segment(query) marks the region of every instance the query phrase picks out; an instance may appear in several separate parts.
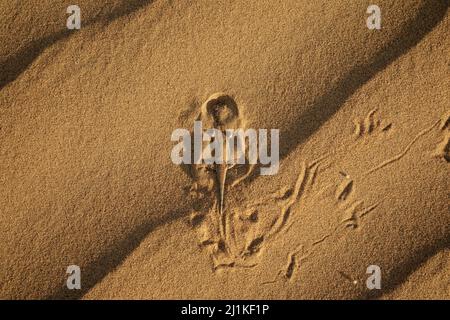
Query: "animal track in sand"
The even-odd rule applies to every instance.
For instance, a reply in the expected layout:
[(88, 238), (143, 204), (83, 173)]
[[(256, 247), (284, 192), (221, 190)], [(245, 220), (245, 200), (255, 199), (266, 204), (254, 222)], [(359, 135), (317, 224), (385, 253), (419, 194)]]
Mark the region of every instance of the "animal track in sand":
[(355, 193), (354, 182), (352, 178), (347, 174), (341, 171), (340, 173), (344, 176), (344, 180), (340, 182), (336, 189), (335, 194), (336, 201), (339, 201), (339, 206), (343, 212), (343, 219), (341, 219), (340, 224), (337, 228), (340, 228), (341, 224), (345, 227), (351, 227), (355, 229), (359, 227), (361, 218), (373, 211), (379, 204), (375, 204), (368, 207), (364, 207), (364, 201), (355, 199), (356, 200), (352, 200), (352, 194)]
[(341, 221), (345, 226), (346, 227), (351, 227), (355, 229), (359, 228), (360, 224), (361, 218), (368, 214), (377, 208), (378, 204), (374, 204), (374, 205), (368, 207), (364, 207), (363, 205), (363, 201), (356, 201), (352, 203), (345, 209), (344, 217)]
[(378, 129), (378, 133), (382, 132), (385, 133), (392, 129), (392, 123), (388, 123), (384, 124), (381, 119), (376, 117), (378, 111), (377, 107), (368, 113), (364, 119), (354, 119), (353, 122), (355, 126), (354, 133), (355, 138), (358, 139), (364, 136), (368, 136), (374, 134)]
[[(349, 175), (341, 170), (337, 170), (337, 164), (326, 169), (339, 172), (341, 177), (338, 183), (327, 183), (323, 180), (319, 182), (319, 191), (312, 190), (304, 186), (308, 176), (316, 179), (318, 170), (313, 171), (311, 166), (303, 166), (295, 187), (284, 191), (273, 194), (274, 202), (278, 204), (282, 201), (287, 201), (288, 205), (284, 205), (285, 211), (282, 210), (278, 221), (282, 221), (281, 225), (288, 226), (281, 229), (287, 232), (297, 220), (293, 211), (298, 212), (300, 208), (292, 208), (292, 195), (297, 194), (296, 199), (305, 198), (306, 193), (310, 193), (309, 200), (301, 205), (301, 210), (307, 214), (309, 207), (315, 203), (322, 203), (324, 210), (335, 211), (337, 210), (341, 217), (334, 226), (330, 228), (314, 241), (307, 241), (299, 245), (287, 254), (286, 266), (278, 271), (274, 279), (261, 283), (265, 285), (274, 283), (281, 280), (288, 281), (293, 281), (296, 273), (307, 259), (311, 259), (322, 244), (333, 239), (346, 236), (351, 231), (361, 229), (362, 219), (379, 208), (380, 202), (366, 205), (363, 199), (359, 199), (355, 193), (355, 180)], [(439, 125), (440, 131), (445, 131), (443, 143), (439, 144), (436, 156), (443, 157), (448, 156), (450, 114), (449, 114), (417, 134), (400, 154), (387, 160), (370, 170), (369, 173), (374, 172), (400, 159), (407, 154), (415, 143), (422, 137)], [(357, 128), (358, 137), (375, 132), (378, 127), (384, 133), (392, 128), (392, 124), (382, 125), (374, 117), (376, 110), (372, 110)], [(363, 177), (369, 174), (366, 172)], [(255, 203), (256, 207), (260, 204)]]
[(438, 144), (434, 153), (433, 154), (435, 157), (444, 159), (446, 162), (450, 162), (450, 112), (449, 112), (443, 116), (441, 120), (441, 124), (439, 128), (443, 133), (443, 140)]
[(417, 134), (412, 140), (404, 149), (402, 152), (385, 161), (371, 169), (366, 172), (365, 175), (368, 175), (373, 173), (379, 170), (400, 160), (410, 151), (412, 147), (420, 138), (424, 136), (430, 132), (440, 123), (442, 123), (440, 119), (433, 124), (429, 127), (424, 129)]
[[(251, 176), (253, 168), (249, 165), (212, 164), (190, 165), (189, 169), (193, 182), (189, 192), (195, 201), (189, 222), (198, 235), (200, 247), (208, 252), (211, 258), (213, 271), (237, 268), (252, 268), (260, 263), (260, 259), (269, 242), (288, 232), (301, 221), (299, 213), (306, 212), (318, 203), (323, 203), (326, 211), (341, 213), (342, 217), (335, 225), (316, 240), (302, 245), (300, 251), (296, 249), (289, 253), (286, 268), (278, 273), (285, 279), (291, 280), (303, 261), (309, 257), (326, 240), (343, 232), (349, 228), (356, 229), (360, 228), (362, 218), (377, 208), (378, 204), (365, 206), (363, 201), (355, 196), (355, 180), (342, 170), (335, 164), (327, 166), (325, 162), (336, 158), (332, 155), (325, 155), (310, 163), (302, 162), (299, 172), (292, 187), (285, 187), (266, 195), (262, 195), (255, 200), (249, 199), (243, 206), (227, 207), (226, 200), (226, 191)], [(223, 132), (227, 129), (243, 128), (245, 124), (241, 106), (230, 96), (220, 92), (211, 96), (199, 107), (193, 107), (191, 113), (196, 113), (194, 120), (200, 120), (209, 127), (218, 129)], [(358, 130), (359, 136), (390, 130), (391, 124), (383, 127), (375, 118), (376, 110), (372, 110), (361, 123)], [(341, 172), (341, 178), (336, 184), (336, 176), (327, 182), (320, 178), (322, 170)]]
[[(279, 220), (289, 222), (285, 224), (284, 232), (288, 232), (303, 223), (298, 213), (302, 212), (305, 218), (309, 215), (316, 213), (315, 209), (317, 203), (321, 203), (321, 209), (325, 212), (332, 212), (334, 216), (338, 215), (336, 222), (327, 227), (315, 238), (302, 242), (288, 252), (286, 265), (277, 272), (274, 279), (261, 283), (265, 285), (281, 281), (291, 282), (295, 280), (297, 272), (307, 260), (312, 258), (316, 252), (328, 241), (334, 241), (338, 238), (345, 237), (348, 233), (361, 227), (362, 219), (378, 207), (379, 203), (365, 205), (364, 199), (358, 199), (356, 192), (354, 179), (348, 174), (339, 169), (338, 164), (325, 165), (323, 160), (313, 165), (304, 165), (294, 188), (290, 189), (287, 197), (278, 197), (275, 203), (283, 207), (281, 199), (291, 204), (289, 219), (283, 219), (281, 214)], [(297, 188), (304, 191), (299, 191), (295, 203), (288, 201)], [(308, 181), (315, 180), (311, 177), (318, 177), (318, 183), (310, 185)], [(272, 228), (273, 237), (267, 239), (273, 239), (282, 232), (274, 233)], [(339, 180), (336, 181), (336, 172), (339, 172)], [(303, 184), (298, 181), (304, 182), (304, 189), (298, 186)], [(317, 225), (324, 225), (320, 220)], [(319, 168), (314, 166), (320, 164)], [(326, 168), (324, 172), (321, 168)]]
[(340, 235), (345, 236), (342, 232), (349, 227), (355, 229), (359, 227), (361, 219), (377, 208), (379, 204), (375, 204), (368, 207), (364, 207), (364, 202), (359, 200), (351, 203), (348, 206), (345, 210), (346, 217), (328, 233), (325, 234), (321, 237), (313, 241), (307, 246), (302, 244), (288, 254), (286, 268), (279, 270), (274, 279), (261, 283), (264, 285), (271, 284), (281, 280), (288, 281), (292, 281), (296, 271), (300, 269), (304, 261), (312, 256), (317, 248), (329, 239)]
[(353, 181), (347, 174), (344, 179), (341, 183), (336, 190), (336, 199), (340, 201), (345, 201), (349, 195), (352, 191), (353, 187)]
[(223, 215), (218, 215), (217, 202), (217, 197), (213, 197), (213, 205), (207, 208), (206, 212), (195, 212), (191, 219), (191, 223), (199, 234), (201, 247), (207, 249), (212, 258), (214, 271), (227, 268), (252, 268), (258, 265), (262, 254), (270, 242), (289, 232), (296, 223), (301, 223), (300, 213), (307, 212), (318, 203), (323, 203), (325, 207), (329, 207), (329, 211), (338, 211), (343, 213), (343, 217), (335, 227), (308, 245), (302, 245), (301, 250), (295, 249), (289, 254), (286, 269), (280, 271), (277, 276), (282, 275), (284, 280), (291, 280), (295, 272), (306, 259), (323, 243), (329, 238), (351, 227), (355, 229), (360, 227), (362, 217), (375, 210), (378, 205), (364, 206), (364, 202), (355, 198), (354, 180), (347, 173), (340, 173), (345, 177), (335, 187), (334, 191), (328, 190), (334, 185), (316, 181), (323, 170), (336, 171), (336, 166), (326, 166), (323, 161), (328, 157), (323, 157), (310, 163), (303, 163), (293, 186), (289, 188), (283, 188), (268, 195), (264, 195), (255, 201), (248, 201), (244, 207), (226, 208)]
[[(221, 269), (238, 267), (251, 268), (257, 265), (261, 254), (264, 250), (267, 243), (283, 233), (287, 232), (292, 225), (298, 218), (291, 209), (294, 204), (299, 203), (307, 191), (311, 189), (318, 171), (319, 160), (308, 165), (304, 162), (293, 187), (283, 189), (262, 197), (256, 201), (249, 201), (246, 206), (239, 208), (225, 208), (221, 212), (218, 204), (220, 198), (212, 197), (212, 206), (206, 207), (204, 212), (194, 212), (191, 216), (191, 224), (198, 232), (200, 239), (200, 246), (207, 249), (212, 258), (214, 271)], [(265, 212), (264, 217), (261, 217), (261, 211)]]

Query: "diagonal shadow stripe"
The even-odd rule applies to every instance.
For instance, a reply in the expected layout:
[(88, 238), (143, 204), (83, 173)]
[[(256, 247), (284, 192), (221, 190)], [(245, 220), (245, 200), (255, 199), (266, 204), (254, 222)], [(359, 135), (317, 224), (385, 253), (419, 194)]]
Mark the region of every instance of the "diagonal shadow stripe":
[[(61, 287), (52, 294), (46, 297), (47, 300), (59, 300), (80, 299), (108, 274), (118, 267), (141, 243), (148, 235), (164, 225), (181, 218), (187, 215), (187, 212), (175, 211), (158, 221), (150, 221), (137, 227), (129, 233), (124, 235), (123, 238), (116, 243), (113, 248), (107, 250), (96, 260), (89, 265), (82, 268), (81, 272), (82, 276), (82, 284), (80, 290), (68, 290), (65, 282), (61, 283)], [(61, 272), (65, 273), (64, 267)]]
[(417, 258), (412, 261), (397, 264), (394, 269), (391, 270), (389, 278), (382, 278), (382, 288), (388, 288), (385, 290), (371, 290), (360, 296), (359, 299), (379, 299), (385, 294), (393, 292), (397, 288), (406, 281), (409, 276), (420, 266), (425, 263), (431, 258), (439, 252), (447, 248), (450, 248), (450, 239), (443, 239), (437, 243), (431, 243), (417, 251), (414, 255)]
[[(7, 59), (0, 64), (0, 70), (3, 70), (0, 74), (0, 90), (5, 87), (8, 83), (12, 82), (18, 78), (33, 62), (44, 50), (57, 42), (67, 38), (71, 36), (74, 32), (64, 29), (56, 33), (33, 41), (19, 51), (13, 56)], [(88, 26), (96, 23), (102, 21), (108, 24), (115, 20), (128, 15), (148, 5), (152, 4), (155, 0), (130, 0), (128, 1), (123, 1), (123, 4), (116, 8), (107, 16), (99, 19), (94, 18), (84, 21), (83, 19), (83, 26)]]
[[(293, 122), (295, 125), (288, 129), (280, 132), (280, 159), (284, 159), (294, 149), (300, 144), (304, 143), (312, 135), (329, 119), (340, 109), (347, 99), (351, 97), (357, 90), (361, 88), (371, 79), (397, 59), (419, 43), (446, 15), (450, 2), (450, 0), (427, 0), (419, 10), (419, 13), (408, 22), (406, 24), (399, 36), (377, 52), (373, 61), (367, 64), (354, 67), (345, 77), (323, 95), (317, 98), (310, 108), (305, 112), (297, 117)], [(250, 183), (259, 177), (259, 168), (243, 182), (243, 186)], [(289, 139), (284, 139), (281, 137), (289, 137)]]
[(413, 17), (405, 26), (397, 38), (390, 42), (385, 47), (378, 51), (373, 61), (368, 64), (355, 67), (341, 80), (333, 87), (315, 101), (312, 108), (298, 117), (294, 123), (302, 125), (293, 126), (289, 129), (279, 134), (290, 139), (281, 139), (280, 144), (280, 157), (284, 158), (299, 144), (304, 142), (341, 108), (347, 99), (377, 74), (402, 55), (407, 52), (416, 45), (445, 17), (449, 4), (450, 0), (427, 0), (419, 10), (417, 16)]

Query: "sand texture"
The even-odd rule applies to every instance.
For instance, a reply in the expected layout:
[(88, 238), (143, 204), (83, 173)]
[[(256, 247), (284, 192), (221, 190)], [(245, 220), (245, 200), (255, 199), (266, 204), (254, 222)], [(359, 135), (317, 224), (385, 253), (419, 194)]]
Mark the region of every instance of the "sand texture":
[[(368, 1), (271, 1), (267, 0), (217, 1), (162, 1), (80, 0), (82, 29), (66, 30), (68, 0), (0, 3), (0, 17), (7, 27), (0, 29), (0, 260), (0, 298), (7, 299), (193, 299), (450, 299), (450, 44), (448, 0), (376, 1), (383, 13), (382, 30), (369, 30), (366, 25)], [(207, 103), (211, 97), (223, 97), (234, 110), (233, 128), (280, 129), (280, 169), (276, 175), (260, 176), (260, 167), (243, 164), (224, 170), (217, 166), (175, 165), (171, 160), (171, 134), (175, 128), (192, 128), (196, 119), (213, 126)], [(82, 269), (82, 290), (66, 289), (66, 267), (75, 264)], [(366, 268), (374, 264), (382, 269), (382, 289), (368, 290)]]

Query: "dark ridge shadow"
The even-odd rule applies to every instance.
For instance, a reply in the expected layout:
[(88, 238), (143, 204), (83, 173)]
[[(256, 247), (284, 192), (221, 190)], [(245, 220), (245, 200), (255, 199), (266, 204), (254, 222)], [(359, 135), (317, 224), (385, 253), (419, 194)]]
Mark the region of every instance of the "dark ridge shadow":
[(387, 278), (382, 275), (381, 282), (382, 286), (382, 290), (371, 290), (361, 296), (359, 299), (379, 299), (382, 295), (390, 293), (394, 291), (399, 285), (403, 284), (412, 273), (420, 266), (425, 263), (436, 254), (440, 251), (450, 247), (450, 239), (444, 239), (436, 244), (430, 244), (416, 252), (414, 256), (418, 257), (412, 261), (405, 262), (397, 265), (395, 267), (390, 273), (391, 277)]
[(297, 118), (293, 123), (300, 125), (295, 125), (280, 134), (284, 139), (280, 138), (280, 159), (284, 158), (299, 144), (305, 141), (339, 110), (346, 100), (378, 73), (384, 69), (399, 57), (407, 52), (416, 45), (445, 17), (449, 4), (450, 0), (429, 0), (420, 8), (418, 14), (407, 23), (398, 37), (389, 43), (376, 54), (374, 61), (366, 65), (361, 65), (354, 68), (330, 90), (315, 101), (312, 108)]
[[(418, 15), (411, 19), (406, 25), (398, 37), (390, 42), (376, 54), (374, 61), (366, 65), (361, 65), (354, 68), (330, 90), (323, 95), (317, 98), (311, 109), (298, 117), (291, 128), (280, 132), (280, 160), (284, 159), (294, 149), (300, 144), (304, 142), (341, 108), (345, 101), (377, 74), (383, 70), (401, 56), (406, 53), (423, 39), (428, 33), (432, 31), (445, 16), (450, 3), (450, 0), (444, 0), (440, 1), (428, 0), (420, 9)], [(256, 179), (260, 178), (259, 170), (261, 166), (259, 163), (253, 172), (238, 188), (242, 188)]]
[[(54, 34), (33, 41), (11, 57), (0, 64), (0, 91), (8, 84), (17, 79), (40, 54), (47, 48), (59, 41), (69, 37), (75, 32), (64, 28), (64, 29)], [(144, 7), (153, 3), (155, 0), (130, 0), (126, 1), (123, 1), (123, 3), (106, 16), (98, 16), (87, 20), (83, 20), (83, 26), (86, 27), (98, 22), (102, 22), (107, 24), (112, 22), (117, 19), (135, 12)], [(62, 23), (65, 28), (64, 21), (62, 22)]]
[(17, 79), (40, 54), (47, 48), (51, 46), (55, 43), (68, 37), (70, 34), (69, 30), (63, 30), (63, 31), (44, 37), (32, 42), (27, 46), (18, 51), (15, 55), (4, 61), (0, 66), (1, 71), (0, 76), (0, 91), (8, 84), (12, 82)]
[(106, 16), (105, 20), (109, 22), (111, 22), (122, 17), (133, 13), (148, 5), (150, 5), (156, 0), (125, 0), (123, 4), (121, 5), (116, 9), (112, 11), (110, 15)]
[(81, 273), (81, 290), (69, 290), (66, 286), (65, 281), (61, 283), (61, 287), (52, 294), (43, 299), (50, 300), (70, 300), (81, 299), (87, 293), (108, 274), (116, 269), (141, 243), (150, 233), (162, 226), (185, 216), (186, 212), (174, 212), (158, 221), (152, 221), (137, 227), (128, 233), (111, 248), (103, 253), (97, 260), (82, 268)]

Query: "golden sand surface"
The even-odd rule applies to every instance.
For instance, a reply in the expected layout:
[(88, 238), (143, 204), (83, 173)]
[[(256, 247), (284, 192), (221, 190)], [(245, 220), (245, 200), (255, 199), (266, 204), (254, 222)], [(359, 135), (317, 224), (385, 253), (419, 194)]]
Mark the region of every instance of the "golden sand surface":
[[(0, 3), (0, 17), (7, 27), (0, 29), (0, 236), (0, 299), (108, 299), (377, 299), (450, 299), (450, 215), (449, 204), (450, 92), (450, 53), (448, 1), (422, 0), (406, 1), (378, 0), (376, 4), (382, 9), (382, 30), (369, 30), (366, 25), (368, 1), (274, 1), (264, 0), (208, 1), (80, 0), (82, 29), (66, 30), (68, 0)], [(280, 168), (277, 174), (262, 176), (259, 169), (246, 164), (230, 168), (222, 181), (219, 169), (193, 165), (176, 166), (171, 160), (171, 133), (178, 128), (192, 128), (195, 120), (208, 118), (207, 102), (214, 96), (224, 95), (235, 110), (235, 128), (280, 129)], [(82, 290), (66, 289), (66, 267), (77, 264), (82, 270)], [(367, 266), (378, 265), (382, 272), (382, 289), (367, 289)]]

